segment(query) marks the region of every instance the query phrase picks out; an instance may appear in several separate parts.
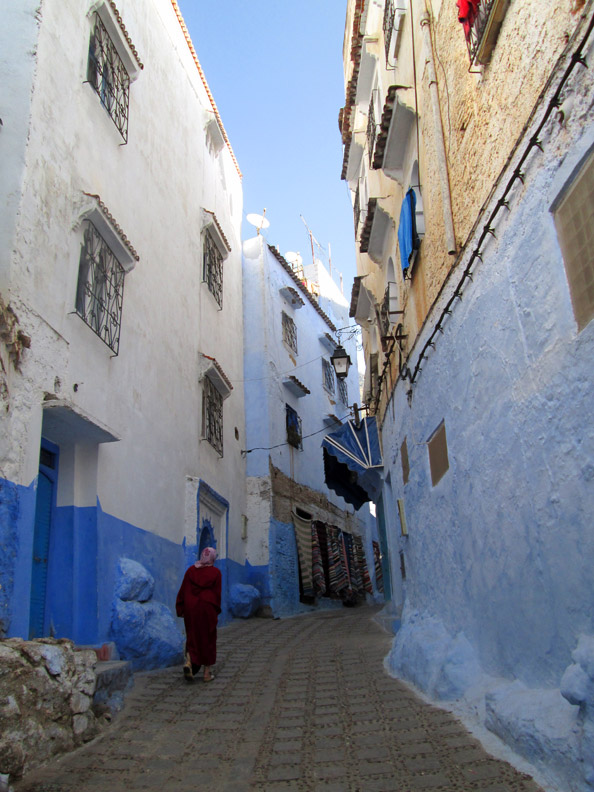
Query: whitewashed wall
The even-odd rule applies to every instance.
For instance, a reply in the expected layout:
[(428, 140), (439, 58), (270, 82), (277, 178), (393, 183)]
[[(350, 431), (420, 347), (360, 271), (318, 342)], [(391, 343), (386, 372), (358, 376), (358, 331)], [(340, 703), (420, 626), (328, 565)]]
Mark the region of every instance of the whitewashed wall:
[[(70, 0), (45, 0), (34, 19), (34, 3), (11, 13), (13, 26), (26, 28), (26, 34), (2, 60), (19, 71), (10, 106), (2, 111), (5, 128), (10, 128), (13, 115), (20, 126), (18, 141), (13, 145), (10, 189), (18, 193), (20, 172), (23, 185), (13, 226), (1, 229), (4, 244), (13, 236), (13, 248), (3, 298), (13, 306), (32, 342), (10, 384), (10, 409), (0, 417), (5, 465), (1, 475), (18, 486), (29, 487), (37, 475), (43, 401), (46, 394), (66, 401), (121, 439), (78, 455), (75, 465), (73, 448), (61, 448), (63, 465), (58, 485), (58, 506), (99, 506), (119, 523), (176, 543), (196, 543), (196, 504), (188, 506), (187, 481), (203, 481), (228, 502), (229, 546), (241, 561), (240, 518), (245, 509), (244, 462), (240, 452), (244, 445), (241, 255), (242, 188), (240, 175), (229, 148), (224, 143), (218, 152), (205, 131), (215, 112), (170, 0), (119, 1), (117, 7), (144, 67), (130, 87), (129, 136), (126, 145), (86, 77), (93, 3)], [(89, 201), (84, 192), (99, 195), (139, 255), (139, 260), (125, 278), (119, 356), (114, 355), (74, 311), (82, 233), (79, 216)], [(216, 359), (234, 387), (224, 404), (224, 454), (221, 458), (202, 436), (202, 394), (198, 371), (201, 352)], [(222, 311), (202, 280), (202, 209), (214, 212), (232, 249), (224, 264)], [(33, 68), (34, 76), (30, 108), (25, 99)]]

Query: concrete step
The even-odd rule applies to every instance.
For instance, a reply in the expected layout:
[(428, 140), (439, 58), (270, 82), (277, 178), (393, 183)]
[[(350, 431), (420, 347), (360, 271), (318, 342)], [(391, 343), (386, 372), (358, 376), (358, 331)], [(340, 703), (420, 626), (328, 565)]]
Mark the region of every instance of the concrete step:
[(96, 714), (109, 714), (113, 716), (123, 708), (125, 694), (133, 685), (132, 665), (127, 661), (110, 660), (98, 662), (95, 669), (97, 677), (96, 687), (93, 699), (93, 708)]

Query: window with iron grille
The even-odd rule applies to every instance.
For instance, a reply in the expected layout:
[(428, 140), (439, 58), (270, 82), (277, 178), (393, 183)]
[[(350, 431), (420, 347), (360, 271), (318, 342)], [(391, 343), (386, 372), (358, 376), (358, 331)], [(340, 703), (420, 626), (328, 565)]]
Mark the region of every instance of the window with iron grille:
[(208, 288), (213, 295), (220, 308), (222, 308), (223, 296), (223, 258), (208, 228), (204, 234), (203, 271), (203, 279), (207, 284)]
[(355, 195), (354, 205), (353, 206), (354, 219), (355, 237), (357, 234), (360, 217), (360, 189), (358, 184), (357, 189)]
[(130, 77), (105, 26), (98, 13), (95, 11), (93, 31), (90, 38), (87, 68), (87, 79), (99, 96), (101, 103), (106, 109), (126, 143), (128, 139), (128, 122)]
[(491, 57), (504, 18), (511, 0), (482, 0), (482, 2), (468, 2), (460, 5), (458, 19), (462, 23), (472, 67), (487, 64)]
[(223, 455), (223, 397), (207, 375), (202, 381), (203, 389), (203, 436), (222, 457)]
[(385, 51), (386, 63), (389, 59), (390, 47), (394, 25), (395, 13), (395, 8), (392, 0), (386, 0), (384, 9), (383, 28)]
[(298, 449), (302, 449), (302, 423), (298, 414), (290, 405), (286, 404), (286, 420), (287, 442), (292, 446)]
[(296, 324), (290, 316), (283, 311), (282, 314), (282, 322), (283, 342), (296, 354), (298, 353), (297, 338), (297, 331)]
[(340, 401), (343, 405), (348, 406), (348, 388), (347, 383), (345, 379), (337, 379), (338, 390), (338, 394)]
[(335, 393), (335, 374), (334, 369), (332, 365), (329, 361), (322, 357), (323, 383), (326, 390), (333, 394)]
[(119, 261), (94, 226), (89, 220), (85, 220), (83, 243), (81, 250), (76, 299), (76, 311), (86, 323), (107, 345), (117, 355), (119, 351), (119, 346), (125, 272)]
[(366, 135), (367, 139), (368, 152), (370, 167), (372, 164), (376, 138), (376, 127), (373, 94), (369, 105), (368, 114), (368, 119)]

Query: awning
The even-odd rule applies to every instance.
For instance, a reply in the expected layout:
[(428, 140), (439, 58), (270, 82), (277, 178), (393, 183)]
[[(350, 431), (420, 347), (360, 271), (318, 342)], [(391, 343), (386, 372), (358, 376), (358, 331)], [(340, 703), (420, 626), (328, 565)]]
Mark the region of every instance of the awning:
[(377, 426), (376, 417), (367, 417), (361, 420), (358, 428), (353, 421), (346, 422), (337, 431), (327, 434), (322, 443), (326, 485), (358, 509), (367, 501), (376, 500), (381, 492), (383, 463)]

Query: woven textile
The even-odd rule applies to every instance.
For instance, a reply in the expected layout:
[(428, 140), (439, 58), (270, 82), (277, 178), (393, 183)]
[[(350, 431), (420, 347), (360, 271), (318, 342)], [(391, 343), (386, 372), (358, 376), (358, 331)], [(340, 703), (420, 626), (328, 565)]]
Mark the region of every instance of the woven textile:
[(374, 540), (372, 544), (373, 546), (374, 561), (376, 580), (376, 584), (379, 592), (384, 593), (383, 576), (381, 561), (381, 557), (379, 543)]
[(312, 534), (311, 519), (305, 519), (301, 517), (295, 512), (293, 512), (293, 522), (295, 530), (299, 560), (299, 565), (304, 596), (311, 597), (315, 596), (314, 592), (312, 570)]
[(373, 589), (368, 569), (367, 562), (362, 540), (360, 536), (355, 535), (353, 538), (355, 554), (358, 560), (359, 568), (361, 574), (363, 587), (366, 592), (373, 594)]
[(312, 552), (312, 569), (313, 585), (316, 596), (322, 596), (326, 594), (326, 585), (320, 545), (318, 534), (317, 524), (315, 521), (311, 526)]
[(340, 530), (335, 526), (327, 526), (327, 544), (329, 569), (330, 591), (337, 595), (348, 589), (348, 579), (344, 565), (341, 548), (342, 544), (340, 540)]
[(315, 524), (317, 530), (321, 560), (323, 568), (326, 595), (329, 596), (331, 592), (329, 570), (328, 547), (326, 524), (320, 521), (316, 521)]
[(339, 543), (343, 566), (347, 579), (347, 590), (350, 594), (352, 592), (352, 588), (350, 572), (349, 570), (347, 553), (344, 538), (344, 534), (341, 530), (339, 533)]
[(355, 553), (354, 546), (354, 538), (352, 534), (345, 532), (343, 532), (348, 564), (350, 574), (351, 586), (354, 592), (358, 594), (363, 594), (363, 586), (358, 559)]

